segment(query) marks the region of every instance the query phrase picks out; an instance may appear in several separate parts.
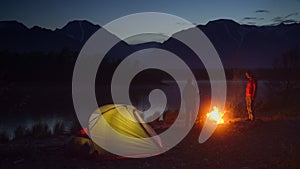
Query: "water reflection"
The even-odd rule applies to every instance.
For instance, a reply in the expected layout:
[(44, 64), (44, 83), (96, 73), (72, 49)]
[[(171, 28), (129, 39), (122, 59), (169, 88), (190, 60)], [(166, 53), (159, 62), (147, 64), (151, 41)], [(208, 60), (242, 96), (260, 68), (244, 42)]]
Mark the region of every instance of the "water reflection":
[[(34, 85), (21, 85), (16, 87), (7, 94), (9, 95), (5, 95), (13, 104), (9, 102), (7, 105), (3, 104), (0, 122), (0, 132), (7, 131), (12, 138), (15, 129), (20, 126), (30, 129), (34, 124), (41, 123), (47, 124), (52, 133), (56, 123), (62, 122), (68, 131), (70, 129), (76, 120), (76, 116), (73, 107), (70, 87), (55, 85), (38, 86)], [(150, 91), (156, 88), (159, 88), (165, 92), (168, 100), (167, 106), (166, 110), (173, 111), (179, 110), (180, 102), (180, 96), (177, 84), (173, 81), (164, 81), (157, 85), (135, 85), (130, 91), (131, 99), (134, 105), (141, 111), (147, 110), (150, 106), (148, 98)], [(229, 100), (235, 104), (243, 104), (244, 100), (244, 92), (247, 81), (227, 81), (227, 100)], [(199, 87), (201, 103), (203, 103), (210, 98), (210, 81), (198, 81), (197, 83)], [(258, 81), (258, 85), (257, 102), (264, 100), (266, 96), (267, 89), (265, 81)], [(11, 108), (14, 104), (18, 105), (18, 98), (24, 96), (29, 97), (28, 102), (20, 111), (15, 108)], [(109, 93), (110, 89), (109, 85), (100, 86), (101, 90)], [(154, 114), (143, 114), (143, 118), (149, 118)], [(218, 83), (218, 81), (214, 81), (211, 83)], [(200, 104), (200, 108), (204, 104)], [(181, 83), (186, 83), (183, 80)]]

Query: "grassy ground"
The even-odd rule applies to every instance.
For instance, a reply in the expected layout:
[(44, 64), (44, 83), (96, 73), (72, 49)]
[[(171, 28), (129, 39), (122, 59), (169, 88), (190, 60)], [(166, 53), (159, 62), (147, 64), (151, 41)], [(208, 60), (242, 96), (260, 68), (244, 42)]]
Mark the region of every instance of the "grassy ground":
[(128, 168), (132, 169), (143, 168), (162, 168), (179, 169), (183, 168), (196, 169), (222, 168), (227, 169), (285, 169), (287, 168), (294, 169), (300, 168), (300, 118), (261, 118), (254, 122), (249, 122), (239, 119), (235, 119), (218, 126), (217, 130), (209, 140), (202, 144), (197, 142), (202, 125), (199, 124), (193, 128), (187, 137), (179, 144), (168, 152), (154, 157), (139, 159), (124, 159), (96, 157), (68, 153), (65, 147), (69, 139), (68, 135), (53, 136), (49, 138), (39, 139), (30, 139), (18, 140), (0, 145), (0, 168), (93, 168), (124, 169)]

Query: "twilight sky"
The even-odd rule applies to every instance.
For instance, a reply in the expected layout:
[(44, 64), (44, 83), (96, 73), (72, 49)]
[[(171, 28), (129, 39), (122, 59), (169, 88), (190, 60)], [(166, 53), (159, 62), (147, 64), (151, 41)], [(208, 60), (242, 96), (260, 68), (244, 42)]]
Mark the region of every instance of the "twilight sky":
[(122, 16), (138, 12), (161, 12), (173, 14), (188, 20), (193, 23), (200, 24), (205, 24), (209, 21), (217, 19), (231, 19), (241, 24), (262, 25), (277, 24), (281, 22), (290, 23), (300, 21), (300, 0), (225, 0), (192, 0), (188, 1), (180, 0), (128, 0), (124, 1), (102, 0), (64, 0), (66, 1), (58, 0), (47, 1), (45, 0), (28, 0), (24, 1), (14, 0), (1, 0), (0, 11), (0, 20), (16, 20), (25, 24), (26, 26), (31, 27), (35, 25), (52, 29), (63, 27), (68, 22), (72, 20), (87, 20), (99, 25), (103, 25)]

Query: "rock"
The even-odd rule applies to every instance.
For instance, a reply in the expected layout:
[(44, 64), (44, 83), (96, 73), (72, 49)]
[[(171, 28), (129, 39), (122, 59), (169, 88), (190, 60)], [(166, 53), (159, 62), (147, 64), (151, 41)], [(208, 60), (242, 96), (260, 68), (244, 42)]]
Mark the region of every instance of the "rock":
[(25, 159), (19, 159), (15, 161), (12, 163), (17, 164), (22, 163), (24, 160)]
[(248, 167), (243, 167), (240, 169), (251, 169)]

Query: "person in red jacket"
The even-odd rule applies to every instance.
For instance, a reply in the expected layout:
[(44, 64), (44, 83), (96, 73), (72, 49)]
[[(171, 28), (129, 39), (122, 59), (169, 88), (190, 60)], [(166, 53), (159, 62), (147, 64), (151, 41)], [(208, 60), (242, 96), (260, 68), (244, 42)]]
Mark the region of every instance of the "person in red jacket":
[(246, 74), (245, 75), (248, 80), (248, 82), (246, 88), (246, 103), (248, 115), (249, 120), (254, 121), (255, 119), (255, 117), (253, 111), (254, 100), (256, 95), (257, 83), (255, 79), (252, 74), (248, 71), (244, 73)]

